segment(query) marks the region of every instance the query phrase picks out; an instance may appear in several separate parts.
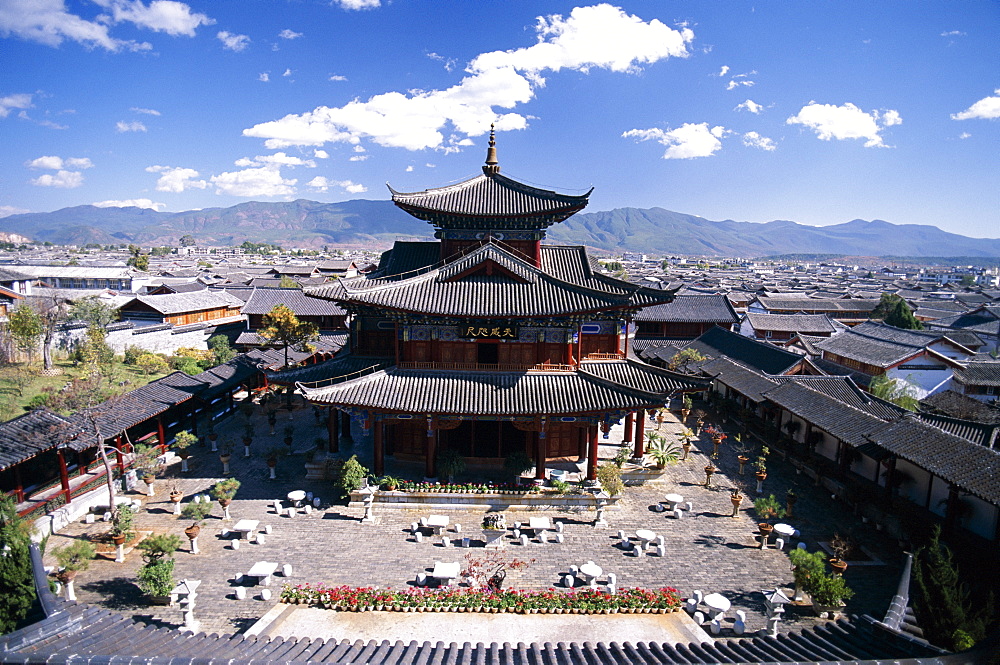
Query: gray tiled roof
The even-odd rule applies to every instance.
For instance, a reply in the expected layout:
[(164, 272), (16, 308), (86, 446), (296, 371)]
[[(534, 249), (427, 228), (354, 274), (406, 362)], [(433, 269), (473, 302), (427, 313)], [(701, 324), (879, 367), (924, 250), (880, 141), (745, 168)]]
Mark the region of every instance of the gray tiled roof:
[(821, 350), (871, 365), (879, 367), (887, 367), (921, 353), (923, 348), (891, 341), (878, 339), (854, 333), (853, 330), (846, 330), (825, 340), (813, 344)]
[(989, 449), (920, 421), (916, 416), (906, 417), (870, 433), (869, 440), (894, 454), (995, 505), (1000, 505), (1000, 451)]
[(828, 335), (834, 333), (836, 329), (826, 314), (757, 314), (747, 312), (746, 317), (752, 327), (758, 331), (768, 331), (798, 333), (817, 335), (826, 333)]
[(131, 302), (140, 302), (165, 315), (227, 307), (240, 307), (243, 303), (237, 298), (222, 291), (203, 290), (184, 293), (140, 296), (125, 304), (122, 309), (127, 308)]
[(685, 296), (679, 295), (674, 298), (673, 302), (651, 306), (638, 313), (634, 318), (637, 321), (674, 322), (703, 322), (730, 325), (737, 323), (739, 318), (726, 296), (720, 295), (691, 295)]
[(334, 358), (315, 364), (292, 368), (281, 371), (268, 371), (264, 374), (271, 383), (290, 384), (294, 383), (331, 385), (348, 379), (355, 378), (361, 373), (366, 373), (383, 369), (392, 364), (392, 360), (384, 357), (358, 356), (351, 354), (342, 354)]
[(302, 387), (305, 397), (313, 402), (404, 413), (443, 413), (463, 415), (524, 415), (539, 414), (554, 415), (605, 412), (611, 410), (633, 410), (662, 402), (662, 396), (616, 385), (584, 372), (473, 372), (422, 370), (406, 370), (393, 367), (358, 379), (314, 389)]
[(963, 369), (955, 369), (953, 375), (954, 380), (963, 385), (982, 386), (1000, 386), (1000, 360), (989, 360), (983, 361), (975, 360), (967, 363)]
[(666, 396), (679, 391), (692, 391), (703, 390), (709, 386), (709, 382), (704, 380), (687, 376), (632, 360), (621, 361), (584, 361), (580, 366), (580, 371), (620, 385), (640, 390), (646, 393)]
[[(567, 282), (547, 273), (490, 243), (453, 262), (462, 269), (451, 273), (451, 264), (400, 280), (357, 278), (307, 289), (308, 295), (358, 306), (374, 307), (442, 316), (479, 318), (557, 316), (584, 313), (601, 313), (618, 309), (633, 309), (661, 302), (671, 297), (670, 293), (648, 289), (598, 275), (592, 275), (586, 284)], [(487, 275), (473, 270), (477, 264), (499, 263), (511, 270), (516, 267), (517, 280), (502, 274)], [(443, 281), (458, 272), (471, 271), (471, 275), (452, 281)]]
[(425, 211), (457, 216), (481, 217), (490, 228), (505, 228), (502, 221), (497, 225), (496, 217), (526, 216), (552, 216), (551, 222), (560, 221), (586, 206), (589, 195), (566, 195), (526, 185), (499, 174), (485, 174), (445, 187), (410, 193), (398, 192), (390, 187), (393, 201), (400, 207), (421, 219), (426, 218), (418, 213)]
[(17, 417), (0, 424), (0, 469), (5, 469), (32, 458), (42, 452), (56, 447), (62, 442), (79, 432), (79, 427), (75, 426), (71, 419), (43, 410), (36, 410)]
[(863, 411), (854, 408), (834, 398), (813, 389), (802, 383), (790, 381), (763, 393), (767, 399), (850, 445), (857, 446), (863, 445), (867, 440), (867, 435), (885, 425), (885, 421)]
[(347, 313), (336, 304), (328, 300), (309, 297), (301, 290), (297, 288), (256, 288), (243, 306), (242, 313), (246, 314), (261, 315), (266, 314), (279, 304), (283, 304), (290, 308), (298, 316), (343, 316)]
[(763, 307), (769, 310), (813, 312), (828, 312), (840, 314), (867, 314), (874, 310), (879, 301), (874, 299), (859, 299), (853, 298), (831, 299), (819, 299), (813, 298), (761, 296), (757, 299)]
[(802, 361), (802, 356), (766, 343), (752, 339), (716, 326), (710, 329), (689, 344), (684, 348), (693, 348), (703, 355), (712, 358), (726, 356), (768, 374), (781, 375)]

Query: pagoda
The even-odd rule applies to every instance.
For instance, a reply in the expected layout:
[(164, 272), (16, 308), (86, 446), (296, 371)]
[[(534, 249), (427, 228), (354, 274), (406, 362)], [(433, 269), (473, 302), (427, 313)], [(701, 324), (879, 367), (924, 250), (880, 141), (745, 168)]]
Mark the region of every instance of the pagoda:
[[(425, 477), (437, 477), (436, 458), (443, 449), (455, 450), (469, 461), (488, 463), (522, 451), (535, 460), (536, 478), (545, 478), (546, 462), (555, 460), (586, 461), (586, 479), (595, 481), (599, 439), (607, 436), (612, 424), (626, 420), (625, 442), (634, 442), (634, 456), (642, 457), (644, 410), (662, 407), (674, 393), (704, 389), (701, 382), (628, 358), (631, 317), (643, 307), (671, 301), (673, 292), (645, 288), (607, 276), (581, 246), (542, 245), (547, 228), (586, 207), (590, 193), (567, 195), (526, 185), (501, 174), (492, 129), (483, 174), (450, 186), (405, 194), (390, 188), (395, 205), (436, 227), (436, 241), (397, 241), (370, 274), (306, 289), (308, 296), (335, 301), (350, 314), (350, 355), (329, 362), (327, 378), (311, 381), (325, 366), (314, 365), (297, 385), (309, 402), (347, 413), (373, 435), (374, 474), (383, 475), (385, 457), (424, 461)], [(353, 373), (337, 373), (348, 362)], [(367, 372), (356, 372), (369, 359)]]

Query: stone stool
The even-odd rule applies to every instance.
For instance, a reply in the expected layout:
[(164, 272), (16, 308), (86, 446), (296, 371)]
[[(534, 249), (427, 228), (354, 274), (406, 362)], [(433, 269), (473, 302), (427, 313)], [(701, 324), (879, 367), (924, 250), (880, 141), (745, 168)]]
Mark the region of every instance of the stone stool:
[(423, 541), (423, 536), (422, 532), (418, 531), (414, 534), (415, 542), (420, 543)]
[(447, 548), (451, 546), (451, 542), (449, 537), (445, 536), (444, 535), (441, 539), (441, 543), (443, 547)]
[(291, 564), (284, 564), (281, 569), (283, 577), (292, 577), (293, 571)]
[(573, 588), (575, 584), (575, 577), (572, 575), (565, 575), (562, 579), (563, 586), (569, 588)]
[(422, 587), (426, 585), (427, 577), (425, 573), (420, 573), (416, 575), (416, 585)]
[(260, 596), (260, 600), (265, 601), (270, 600), (272, 594), (270, 589), (261, 589)]
[(519, 540), (521, 545), (526, 547), (529, 543), (529, 539), (527, 534), (521, 534)]
[(240, 540), (232, 540), (231, 543), (231, 549), (235, 550), (239, 550), (240, 548)]
[(238, 587), (234, 589), (235, 599), (238, 600), (244, 600), (246, 597), (246, 587)]
[(556, 533), (555, 536), (555, 542), (558, 544), (562, 544), (564, 541), (564, 535), (561, 533)]
[(268, 535), (270, 535), (271, 534), (273, 529), (271, 525), (265, 525), (263, 528), (263, 532)]
[(266, 542), (266, 538), (265, 534), (259, 532), (256, 536), (256, 543), (260, 545), (264, 545)]

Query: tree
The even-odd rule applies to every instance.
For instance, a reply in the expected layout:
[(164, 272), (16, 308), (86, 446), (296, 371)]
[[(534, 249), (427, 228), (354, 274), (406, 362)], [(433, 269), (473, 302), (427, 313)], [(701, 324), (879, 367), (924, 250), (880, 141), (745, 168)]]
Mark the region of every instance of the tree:
[(693, 348), (685, 348), (674, 355), (668, 363), (668, 367), (671, 371), (686, 370), (689, 363), (698, 363), (707, 360), (705, 356)]
[(131, 257), (127, 260), (127, 265), (133, 267), (137, 270), (144, 271), (148, 270), (149, 262), (149, 256), (145, 254), (142, 254), (142, 248), (136, 245), (131, 244), (127, 247), (131, 254)]
[(42, 325), (42, 335), (43, 365), (45, 370), (53, 369), (52, 347), (57, 327), (67, 319), (69, 308), (67, 300), (57, 296), (49, 296), (35, 300), (35, 307), (37, 308)]
[(0, 497), (0, 564), (0, 589), (3, 595), (3, 601), (0, 605), (0, 634), (6, 634), (16, 629), (18, 622), (29, 613), (35, 598), (35, 591), (33, 582), (29, 549), (30, 541), (29, 526), (17, 513), (14, 501), (11, 497)]
[(971, 601), (969, 587), (961, 581), (959, 570), (954, 562), (950, 549), (940, 541), (940, 525), (935, 525), (928, 543), (916, 551), (914, 556), (913, 577), (916, 587), (914, 609), (921, 626), (929, 641), (940, 646), (957, 650), (965, 648), (984, 638), (991, 621), (995, 620), (992, 594), (985, 603), (978, 603), (978, 609), (973, 609), (976, 604)]
[(223, 334), (217, 334), (209, 338), (207, 345), (214, 355), (214, 360), (216, 366), (228, 362), (234, 358), (236, 353), (230, 346), (229, 338)]
[(907, 382), (891, 378), (884, 374), (873, 378), (869, 385), (869, 392), (879, 398), (893, 403), (910, 411), (917, 411), (919, 407), (919, 400), (913, 395), (913, 387)]
[(279, 281), (279, 288), (294, 289), (300, 288), (300, 285), (293, 279), (287, 275), (282, 275)]
[(304, 353), (315, 349), (309, 343), (319, 337), (319, 328), (315, 323), (299, 321), (292, 309), (282, 303), (274, 307), (271, 311), (264, 315), (262, 320), (264, 327), (257, 332), (264, 339), (281, 346), (284, 351), (284, 367), (289, 366), (288, 353), (289, 346)]
[(118, 319), (118, 314), (115, 308), (101, 300), (96, 296), (89, 296), (78, 300), (69, 308), (69, 318), (85, 322), (89, 325), (105, 328), (111, 323)]
[(180, 237), (179, 241), (180, 247), (190, 247), (196, 244), (195, 238), (191, 235), (187, 234)]
[(898, 328), (912, 330), (923, 330), (923, 324), (916, 319), (912, 311), (903, 298), (897, 295), (889, 293), (883, 293), (879, 303), (872, 312), (871, 319), (882, 319), (884, 323)]
[(43, 331), (43, 324), (41, 318), (36, 310), (28, 304), (22, 304), (8, 315), (8, 330), (18, 349), (28, 354), (29, 358), (33, 357), (38, 341)]
[(144, 371), (147, 376), (157, 373), (163, 373), (169, 371), (169, 365), (164, 359), (157, 355), (152, 353), (146, 353), (139, 356), (136, 362), (137, 367)]

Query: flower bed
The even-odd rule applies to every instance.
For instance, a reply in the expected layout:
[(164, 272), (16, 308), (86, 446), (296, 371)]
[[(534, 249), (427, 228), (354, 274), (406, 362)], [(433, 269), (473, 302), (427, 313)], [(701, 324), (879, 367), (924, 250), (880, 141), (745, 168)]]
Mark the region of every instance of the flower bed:
[(653, 590), (634, 588), (619, 589), (615, 594), (588, 588), (563, 592), (554, 589), (540, 590), (493, 590), (450, 587), (431, 589), (409, 588), (401, 590), (343, 586), (337, 587), (307, 584), (297, 585), (285, 584), (280, 595), (281, 603), (302, 604), (343, 611), (376, 611), (459, 612), (570, 613), (584, 614), (605, 613), (664, 613), (679, 610), (682, 601), (676, 590), (670, 587)]

